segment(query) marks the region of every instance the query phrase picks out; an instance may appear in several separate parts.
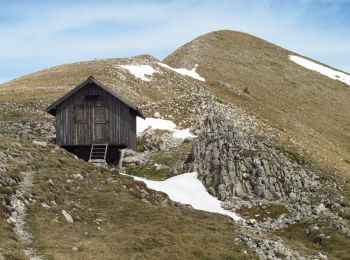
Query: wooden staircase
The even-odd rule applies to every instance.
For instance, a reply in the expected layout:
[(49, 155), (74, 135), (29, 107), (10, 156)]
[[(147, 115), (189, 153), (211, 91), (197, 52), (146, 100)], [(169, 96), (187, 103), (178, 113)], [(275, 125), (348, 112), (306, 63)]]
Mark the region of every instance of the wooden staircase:
[(106, 163), (106, 158), (108, 147), (108, 143), (93, 143), (91, 149), (90, 155), (89, 162), (96, 163)]

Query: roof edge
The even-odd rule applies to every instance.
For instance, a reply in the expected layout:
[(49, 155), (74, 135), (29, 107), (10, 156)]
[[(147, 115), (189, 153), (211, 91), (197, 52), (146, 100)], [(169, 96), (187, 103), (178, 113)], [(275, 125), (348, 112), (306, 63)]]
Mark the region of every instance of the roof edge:
[(91, 82), (100, 87), (107, 92), (119, 100), (126, 105), (131, 109), (135, 111), (137, 116), (141, 117), (141, 118), (145, 119), (145, 117), (141, 110), (136, 106), (122, 97), (120, 96), (110, 88), (102, 83), (96, 79), (91, 75), (88, 78), (68, 92), (61, 97), (55, 101), (45, 109), (46, 112), (54, 116), (56, 115), (56, 107), (59, 105), (79, 90), (84, 87)]

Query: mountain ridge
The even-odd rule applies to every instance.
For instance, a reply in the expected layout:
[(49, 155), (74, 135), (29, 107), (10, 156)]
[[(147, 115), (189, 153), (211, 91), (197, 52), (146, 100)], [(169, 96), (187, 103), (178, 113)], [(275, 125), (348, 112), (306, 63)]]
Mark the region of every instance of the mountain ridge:
[(195, 41), (200, 40), (204, 38), (213, 34), (218, 34), (222, 33), (224, 34), (228, 33), (238, 35), (240, 35), (246, 39), (254, 39), (261, 42), (262, 43), (275, 46), (276, 47), (285, 51), (290, 54), (298, 55), (299, 56), (310, 60), (324, 66), (344, 73), (350, 76), (350, 72), (345, 71), (335, 67), (333, 67), (327, 64), (311, 58), (301, 54), (291, 51), (286, 48), (273, 43), (266, 40), (250, 34), (240, 31), (236, 31), (228, 29), (224, 29), (220, 30), (217, 30), (206, 33), (197, 37), (181, 46), (176, 50), (171, 53), (162, 60), (171, 63), (171, 60), (170, 60), (173, 55), (177, 55), (176, 53), (180, 51), (181, 48), (186, 46), (189, 45)]
[[(226, 31), (217, 31), (203, 35), (184, 45), (163, 60), (171, 66), (179, 66), (190, 67), (197, 63), (199, 73), (207, 79), (206, 84), (215, 94), (228, 102), (232, 102), (246, 109), (275, 127), (291, 134), (285, 135), (285, 144), (291, 139), (302, 141), (300, 153), (305, 153), (311, 145), (313, 154), (318, 154), (314, 160), (328, 160), (322, 154), (330, 154), (332, 159), (327, 162), (328, 166), (335, 163), (339, 169), (346, 174), (350, 172), (350, 165), (344, 161), (350, 157), (350, 115), (346, 112), (350, 104), (350, 88), (344, 83), (329, 78), (316, 72), (307, 69), (289, 60), (288, 55), (295, 55), (302, 56), (250, 35), (243, 33), (224, 30)], [(320, 148), (318, 142), (327, 144), (322, 147), (322, 153), (317, 152)], [(319, 135), (314, 141), (311, 135)], [(308, 132), (308, 137), (304, 132)]]
[[(341, 83), (309, 71), (288, 59), (289, 52), (258, 38), (241, 33), (218, 31), (198, 38), (164, 60), (166, 67), (149, 54), (128, 58), (95, 60), (57, 66), (21, 77), (0, 86), (0, 152), (0, 232), (5, 235), (0, 238), (0, 257), (26, 258), (19, 253), (29, 245), (41, 255), (53, 258), (86, 258), (103, 254), (106, 258), (149, 257), (172, 257), (176, 259), (230, 258), (234, 257), (267, 259), (288, 257), (292, 259), (329, 257), (342, 258), (347, 255), (346, 249), (349, 242), (349, 187), (347, 161), (349, 151), (346, 144), (348, 116), (343, 108), (348, 106), (349, 89)], [(236, 223), (223, 216), (195, 210), (173, 202), (164, 194), (148, 189), (144, 184), (124, 175), (117, 174), (114, 168), (97, 166), (81, 161), (53, 143), (55, 119), (44, 111), (46, 106), (91, 75), (140, 107), (147, 117), (171, 120), (180, 128), (190, 128), (197, 138), (173, 142), (167, 131), (156, 129), (145, 130), (138, 138), (138, 150), (123, 168), (127, 174), (158, 181), (192, 170), (197, 170), (199, 178), (211, 194), (220, 197), (226, 210), (232, 210), (245, 218), (246, 222)], [(29, 207), (26, 226), (33, 237), (33, 243), (26, 245), (18, 240), (8, 219), (17, 213), (12, 203), (15, 197)], [(21, 188), (23, 177), (30, 173), (34, 180), (32, 185), (22, 198), (14, 196)], [(186, 68), (187, 72), (193, 70), (206, 81), (197, 80), (173, 68)], [(63, 211), (72, 216), (73, 224), (66, 221)], [(330, 113), (318, 113), (329, 108)], [(131, 159), (136, 160), (134, 164), (127, 164)], [(328, 133), (321, 126), (329, 127)]]
[[(300, 57), (304, 57), (263, 40), (245, 33), (225, 30), (208, 33), (199, 37), (181, 47), (163, 61), (174, 68), (184, 68), (191, 70), (198, 64), (197, 72), (207, 80), (200, 82), (185, 76), (180, 77), (191, 86), (195, 86), (208, 96), (213, 95), (218, 97), (229, 103), (233, 102), (256, 116), (260, 117), (273, 127), (280, 130), (284, 144), (289, 145), (291, 139), (297, 142), (295, 149), (304, 156), (312, 157), (316, 161), (328, 161), (321, 167), (327, 167), (331, 171), (335, 167), (345, 173), (350, 172), (350, 164), (346, 162), (350, 159), (350, 117), (345, 111), (350, 105), (350, 88), (345, 88), (345, 83), (338, 82), (318, 73), (304, 68), (288, 59), (288, 55), (295, 54)], [(141, 107), (152, 100), (173, 98), (187, 92), (186, 87), (182, 87), (180, 93), (176, 90), (166, 95), (153, 95), (154, 90), (160, 90), (159, 85), (165, 86), (169, 90), (174, 88), (170, 80), (163, 81), (161, 74), (174, 75), (174, 71), (169, 71), (157, 64), (161, 61), (150, 55), (140, 55), (129, 58), (114, 58), (79, 62), (56, 66), (23, 76), (0, 85), (2, 90), (25, 91), (29, 86), (31, 93), (36, 88), (47, 88), (54, 87), (57, 93), (51, 92), (49, 96), (59, 97), (63, 89), (67, 90), (76, 85), (92, 74), (107, 85), (111, 85), (113, 89)], [(144, 82), (134, 78), (129, 72), (117, 67), (125, 64), (147, 64), (161, 72), (153, 74), (151, 82)], [(171, 114), (171, 108), (168, 107), (165, 114)], [(152, 115), (156, 111), (151, 109), (148, 115)], [(140, 89), (139, 83), (146, 85)], [(313, 152), (307, 151), (310, 146)]]

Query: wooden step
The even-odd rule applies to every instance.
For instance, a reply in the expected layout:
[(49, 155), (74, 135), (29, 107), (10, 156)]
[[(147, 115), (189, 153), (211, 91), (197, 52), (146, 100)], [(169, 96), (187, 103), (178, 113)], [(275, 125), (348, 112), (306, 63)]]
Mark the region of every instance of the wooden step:
[(106, 158), (108, 147), (108, 143), (93, 143), (91, 149), (89, 161), (90, 162), (97, 163), (95, 162), (102, 163), (106, 163)]

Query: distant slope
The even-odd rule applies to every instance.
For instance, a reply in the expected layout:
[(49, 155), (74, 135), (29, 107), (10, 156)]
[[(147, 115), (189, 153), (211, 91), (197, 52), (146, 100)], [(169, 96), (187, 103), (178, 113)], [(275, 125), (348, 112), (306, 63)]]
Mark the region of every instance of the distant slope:
[[(51, 142), (54, 135), (54, 118), (46, 113), (45, 109), (49, 104), (88, 77), (92, 75), (140, 107), (147, 116), (152, 116), (155, 111), (181, 125), (190, 124), (198, 116), (194, 109), (204, 100), (213, 97), (201, 81), (182, 75), (184, 70), (177, 72), (158, 64), (158, 60), (150, 56), (139, 56), (134, 58), (98, 60), (62, 65), (37, 72), (0, 85), (0, 255), (0, 259), (27, 259), (22, 250), (32, 248), (49, 259), (90, 259), (96, 256), (105, 259), (125, 259), (132, 258), (153, 259), (169, 257), (173, 259), (194, 259), (253, 258), (251, 250), (240, 241), (234, 241), (241, 235), (241, 227), (226, 217), (164, 203), (164, 195), (147, 189), (142, 183), (133, 181), (130, 177), (120, 176), (113, 172), (76, 159)], [(20, 201), (30, 200), (33, 204), (28, 205), (26, 230), (33, 235), (33, 243), (21, 241), (16, 234), (13, 223), (7, 222), (10, 214), (16, 215), (13, 207), (12, 198), (22, 187), (23, 175), (33, 171), (34, 178), (33, 185), (27, 193)], [(67, 222), (61, 210), (67, 210), (74, 219), (74, 223)], [(80, 172), (85, 176), (73, 181), (68, 176), (79, 176)], [(43, 146), (37, 145), (34, 140), (45, 141)], [(155, 194), (155, 202), (148, 194)], [(183, 155), (175, 149), (177, 156)], [(186, 147), (180, 147), (183, 154)], [(176, 162), (173, 155), (171, 160)]]
[(98, 80), (110, 87), (119, 94), (142, 108), (147, 116), (153, 115), (153, 113), (157, 111), (164, 115), (168, 115), (177, 123), (186, 124), (185, 115), (191, 112), (192, 107), (187, 104), (194, 104), (199, 103), (201, 99), (210, 96), (210, 92), (203, 86), (203, 82), (193, 78), (193, 71), (181, 70), (177, 72), (150, 55), (142, 55), (129, 58), (118, 58), (88, 61), (66, 64), (46, 69), (27, 75), (18, 78), (0, 85), (0, 101), (17, 101), (22, 104), (31, 103), (37, 108), (43, 109), (56, 99), (83, 81), (89, 76), (92, 75)]
[[(150, 93), (150, 88), (160, 87), (165, 88), (170, 86), (172, 81), (183, 81), (188, 85), (193, 85), (191, 78), (183, 76), (168, 69), (164, 68), (158, 64), (159, 61), (153, 57), (148, 55), (143, 55), (130, 58), (117, 58), (78, 62), (70, 64), (66, 64), (46, 69), (24, 76), (8, 82), (1, 85), (3, 90), (7, 87), (13, 89), (29, 89), (34, 92), (37, 89), (47, 88), (47, 91), (51, 93), (59, 88), (72, 88), (84, 80), (91, 75), (105, 84), (111, 87), (120, 94), (132, 99), (134, 102), (139, 103), (152, 100), (153, 101), (158, 98), (161, 99), (166, 96), (164, 91), (154, 95), (154, 91)], [(149, 75), (145, 74), (145, 78), (143, 79), (132, 74), (131, 72), (122, 66), (133, 66), (131, 65), (142, 67), (152, 67), (155, 72)], [(177, 85), (171, 86), (171, 96), (183, 86), (182, 82)], [(147, 82), (147, 78), (152, 79)], [(179, 85), (179, 89), (175, 88)]]
[(290, 60), (288, 55), (297, 55), (289, 51), (263, 40), (244, 33), (224, 30), (210, 33), (197, 38), (186, 44), (164, 59), (164, 62), (173, 67), (185, 67), (189, 69), (198, 64), (198, 73), (206, 79), (206, 84), (216, 95), (250, 110), (254, 114), (265, 120), (272, 126), (282, 130), (281, 137), (287, 143), (295, 143), (302, 149), (298, 152), (311, 157), (330, 168), (334, 166), (346, 173), (350, 173), (350, 87), (344, 83), (303, 67)]
[[(323, 218), (327, 233), (321, 227), (319, 233), (333, 238), (320, 247), (314, 236), (304, 232), (316, 224), (319, 228), (320, 218), (315, 218), (312, 222), (300, 223), (277, 232), (286, 232), (286, 246), (291, 241), (291, 247), (284, 247), (281, 241), (271, 241), (265, 239), (274, 239), (276, 233), (260, 232), (253, 220), (250, 227), (231, 222), (227, 217), (194, 210), (168, 202), (165, 195), (148, 189), (142, 184), (108, 169), (100, 168), (76, 159), (52, 142), (55, 135), (54, 118), (45, 112), (45, 107), (91, 75), (140, 107), (148, 118), (158, 111), (162, 117), (172, 120), (180, 127), (191, 126), (197, 136), (203, 130), (214, 138), (220, 138), (219, 132), (208, 132), (209, 128), (202, 124), (207, 113), (214, 107), (228, 119), (235, 119), (219, 130), (239, 129), (255, 140), (281, 138), (281, 147), (275, 147), (275, 142), (269, 142), (269, 146), (288, 156), (291, 160), (303, 163), (303, 157), (314, 159), (319, 166), (336, 167), (348, 173), (350, 165), (349, 146), (349, 88), (344, 84), (308, 70), (289, 60), (288, 55), (292, 53), (254, 37), (240, 33), (222, 31), (205, 35), (186, 45), (166, 59), (167, 65), (148, 55), (122, 59), (109, 59), (88, 61), (58, 66), (27, 75), (0, 85), (0, 258), (23, 259), (22, 250), (28, 245), (47, 258), (60, 259), (87, 259), (97, 255), (109, 259), (141, 258), (208, 259), (253, 259), (252, 250), (258, 254), (269, 247), (266, 255), (275, 254), (282, 258), (291, 254), (290, 249), (304, 255), (311, 255), (324, 250), (342, 256), (347, 253), (348, 238), (332, 233), (335, 228), (347, 232), (347, 226), (329, 227), (329, 217)], [(125, 170), (129, 174), (161, 180), (183, 170), (194, 156), (188, 154), (193, 142), (187, 140), (177, 147), (168, 151), (160, 150), (153, 154), (145, 165), (130, 166)], [(227, 176), (226, 162), (238, 162), (247, 156), (252, 158), (253, 147), (240, 151), (233, 157), (235, 146), (226, 145), (231, 139), (222, 139), (212, 142), (210, 137), (205, 144), (214, 149), (202, 149), (208, 155), (203, 165), (215, 161), (214, 169)], [(12, 201), (19, 197), (23, 179), (28, 174), (34, 177), (31, 189), (20, 200), (29, 202), (25, 228), (33, 235), (33, 243), (20, 241), (12, 224), (8, 222), (9, 215), (16, 215)], [(323, 202), (331, 208), (336, 207), (348, 219), (348, 183), (339, 177), (333, 179), (341, 179), (340, 187), (333, 185), (331, 192), (322, 186), (314, 191), (337, 197)], [(286, 207), (260, 207), (242, 213), (249, 218), (270, 216), (270, 209), (276, 211), (272, 214), (281, 222), (280, 214), (285, 214)], [(141, 148), (149, 149), (148, 144), (158, 147), (165, 145), (159, 131), (152, 135), (146, 134), (138, 141)], [(74, 223), (67, 222), (61, 210), (66, 210), (73, 217)], [(232, 155), (218, 159), (226, 148)], [(306, 201), (312, 209), (321, 201)], [(271, 155), (267, 153), (265, 158), (270, 161)], [(241, 142), (246, 141), (240, 136), (236, 136)], [(254, 175), (250, 179), (263, 179)], [(159, 165), (167, 166), (158, 170)], [(323, 173), (318, 176), (323, 181)], [(216, 173), (210, 169), (209, 174)], [(251, 116), (246, 110), (257, 117)]]

